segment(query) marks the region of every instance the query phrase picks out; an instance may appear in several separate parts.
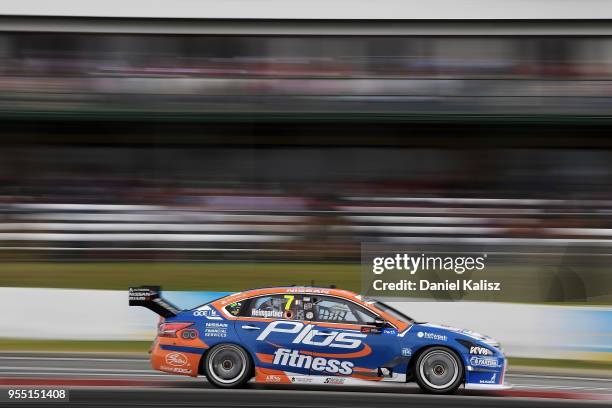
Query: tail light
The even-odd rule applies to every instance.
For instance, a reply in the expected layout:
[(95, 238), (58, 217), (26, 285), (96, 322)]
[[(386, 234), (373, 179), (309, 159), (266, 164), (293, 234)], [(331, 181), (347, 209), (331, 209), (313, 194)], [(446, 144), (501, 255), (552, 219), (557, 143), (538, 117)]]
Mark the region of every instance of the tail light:
[(184, 322), (180, 323), (160, 323), (158, 330), (158, 337), (168, 337), (175, 338), (177, 337), (176, 333), (181, 330), (193, 325), (193, 322)]

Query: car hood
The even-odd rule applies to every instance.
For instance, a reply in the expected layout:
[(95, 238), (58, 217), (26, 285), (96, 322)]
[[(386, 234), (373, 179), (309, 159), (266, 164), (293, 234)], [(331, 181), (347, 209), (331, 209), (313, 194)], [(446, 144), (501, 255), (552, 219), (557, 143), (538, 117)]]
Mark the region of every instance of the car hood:
[(427, 328), (427, 327), (436, 329), (450, 331), (448, 332), (458, 333), (471, 338), (482, 342), (486, 344), (496, 348), (500, 348), (500, 345), (498, 341), (489, 336), (475, 332), (470, 330), (458, 328), (446, 325), (440, 325), (428, 323), (419, 323), (418, 326), (420, 327)]

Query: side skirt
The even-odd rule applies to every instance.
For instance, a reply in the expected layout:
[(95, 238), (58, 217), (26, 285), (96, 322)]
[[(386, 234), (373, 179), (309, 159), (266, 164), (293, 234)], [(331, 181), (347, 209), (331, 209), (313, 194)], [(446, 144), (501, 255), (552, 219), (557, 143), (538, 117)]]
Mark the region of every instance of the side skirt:
[(267, 384), (302, 384), (325, 385), (367, 385), (374, 386), (383, 384), (387, 385), (394, 384), (405, 384), (406, 378), (405, 374), (395, 374), (390, 378), (379, 377), (372, 380), (347, 376), (332, 376), (310, 375), (298, 374), (286, 371), (275, 370), (271, 369), (256, 367), (255, 372), (255, 382)]

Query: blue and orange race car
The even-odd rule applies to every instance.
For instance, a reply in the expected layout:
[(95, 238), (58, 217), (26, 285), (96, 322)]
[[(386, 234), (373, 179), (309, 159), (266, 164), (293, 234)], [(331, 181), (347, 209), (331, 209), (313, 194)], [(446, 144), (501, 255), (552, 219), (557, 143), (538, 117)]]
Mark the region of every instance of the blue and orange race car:
[(509, 388), (503, 381), (507, 363), (499, 344), (491, 338), (470, 331), (418, 322), (380, 301), (367, 299), (348, 291), (331, 288), (299, 287), (277, 287), (250, 290), (226, 296), (190, 310), (180, 310), (161, 297), (159, 287), (130, 288), (130, 305), (147, 307), (161, 316), (157, 336), (152, 347), (151, 367), (164, 372), (195, 377), (202, 374), (215, 386), (227, 388), (240, 387), (253, 378), (261, 383), (338, 384), (353, 384), (367, 382), (415, 382), (426, 392), (440, 394), (453, 393), (463, 384), (466, 389), (497, 390)]

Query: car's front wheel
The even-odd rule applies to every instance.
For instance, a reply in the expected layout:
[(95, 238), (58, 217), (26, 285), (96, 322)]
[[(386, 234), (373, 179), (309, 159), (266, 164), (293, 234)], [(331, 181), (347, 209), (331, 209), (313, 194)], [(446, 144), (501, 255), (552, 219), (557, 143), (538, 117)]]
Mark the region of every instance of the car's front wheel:
[(220, 344), (215, 346), (208, 352), (204, 363), (205, 373), (209, 381), (215, 386), (225, 388), (235, 388), (243, 386), (250, 378), (252, 374), (252, 363), (249, 355), (242, 347), (232, 344)]
[(415, 377), (418, 384), (425, 392), (439, 394), (447, 394), (454, 393), (463, 381), (464, 370), (463, 365), (458, 355), (453, 351), (444, 347), (432, 347), (423, 352), (418, 358), (415, 367)]

